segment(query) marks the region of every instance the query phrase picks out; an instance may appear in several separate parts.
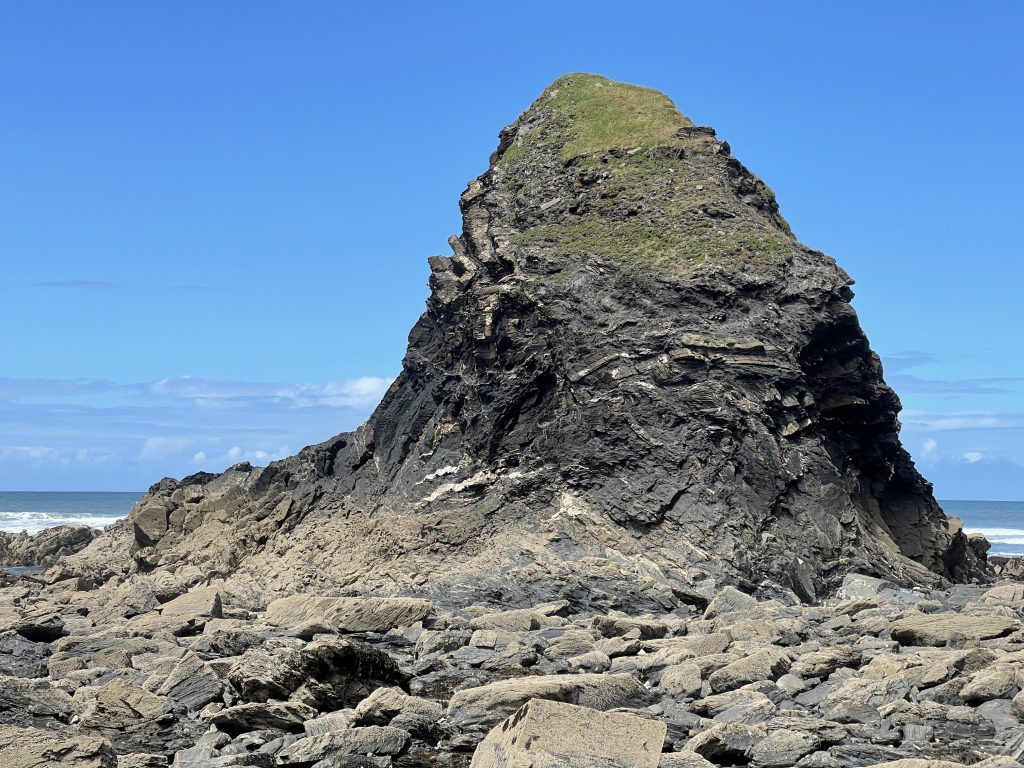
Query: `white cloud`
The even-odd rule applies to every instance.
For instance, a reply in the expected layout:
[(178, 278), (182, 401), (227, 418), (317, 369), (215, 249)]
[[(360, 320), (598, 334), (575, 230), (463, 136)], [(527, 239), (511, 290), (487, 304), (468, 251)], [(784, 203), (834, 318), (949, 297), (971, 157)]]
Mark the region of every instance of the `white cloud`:
[(154, 459), (176, 455), (186, 450), (193, 442), (191, 438), (174, 436), (154, 436), (145, 438), (140, 453), (140, 458), (147, 459)]
[(74, 463), (81, 464), (103, 464), (110, 460), (111, 453), (94, 448), (60, 448), (45, 446), (2, 446), (0, 450), (0, 460), (29, 462), (34, 466), (43, 466), (47, 465), (62, 466)]
[(937, 441), (932, 438), (927, 438), (923, 444), (923, 454), (926, 456), (934, 456), (937, 452), (939, 445)]
[(908, 428), (936, 431), (979, 429), (1007, 429), (1024, 427), (1024, 413), (966, 412), (943, 413), (909, 410), (902, 413), (901, 420)]
[(980, 461), (984, 458), (984, 453), (977, 451), (968, 451), (963, 454), (963, 459), (969, 463), (974, 464)]
[(219, 471), (244, 460), (260, 466), (291, 455), (297, 447), (313, 444), (361, 425), (391, 384), (391, 378), (367, 376), (315, 384), (250, 383), (185, 377), (167, 378), (144, 384), (120, 384), (103, 380), (41, 380), (0, 378), (0, 487), (36, 487), (81, 489), (145, 487), (161, 476), (185, 476), (198, 470)]

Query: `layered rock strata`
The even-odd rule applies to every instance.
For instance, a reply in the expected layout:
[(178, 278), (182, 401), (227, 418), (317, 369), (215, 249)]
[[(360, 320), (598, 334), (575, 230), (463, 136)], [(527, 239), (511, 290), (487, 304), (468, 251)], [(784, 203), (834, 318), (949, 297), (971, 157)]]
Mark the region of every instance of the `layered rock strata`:
[(366, 425), (259, 470), (248, 465), (156, 485), (132, 514), (130, 526), (113, 532), (68, 565), (82, 574), (189, 572), (231, 574), (261, 601), (303, 589), (410, 594), (461, 603), (483, 598), (506, 606), (562, 597), (581, 605), (665, 609), (687, 600), (707, 600), (723, 582), (815, 600), (853, 570), (916, 584), (966, 579), (981, 572), (984, 555), (941, 510), (898, 439), (900, 406), (851, 308), (851, 280), (830, 258), (796, 242), (769, 188), (742, 165), (711, 129), (694, 126), (662, 94), (589, 75), (570, 75), (556, 81), (517, 121), (502, 131), (489, 167), (461, 196), (464, 227), (449, 257), (433, 257), (428, 308), (412, 331), (402, 372)]

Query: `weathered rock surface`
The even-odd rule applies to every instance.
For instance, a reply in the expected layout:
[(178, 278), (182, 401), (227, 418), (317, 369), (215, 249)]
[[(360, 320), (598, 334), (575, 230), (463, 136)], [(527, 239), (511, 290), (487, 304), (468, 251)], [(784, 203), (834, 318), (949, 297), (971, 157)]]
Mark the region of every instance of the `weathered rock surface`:
[[(262, 469), (240, 464), (217, 476), (205, 473), (155, 484), (130, 519), (65, 564), (68, 574), (113, 574), (126, 567), (152, 572), (189, 564), (228, 577), (256, 601), (301, 591), (325, 594), (402, 594), (452, 605), (483, 601), (501, 608), (528, 608), (558, 598), (600, 606), (664, 611), (690, 601), (707, 602), (724, 582), (815, 598), (836, 587), (849, 570), (878, 575), (900, 584), (970, 578), (984, 566), (956, 520), (947, 520), (898, 440), (898, 404), (850, 306), (850, 279), (830, 258), (795, 241), (770, 190), (739, 163), (712, 130), (693, 126), (662, 94), (584, 74), (558, 79), (501, 137), (489, 168), (462, 195), (463, 233), (452, 240), (453, 257), (433, 257), (428, 309), (413, 329), (402, 373), (366, 425)], [(309, 598), (288, 598), (274, 611), (299, 611)]]
[(904, 644), (913, 645), (939, 646), (946, 645), (949, 641), (952, 634), (984, 640), (1008, 634), (1015, 629), (1020, 629), (1020, 622), (1003, 616), (969, 615), (944, 613), (937, 615), (922, 614), (909, 616), (894, 623), (891, 630), (894, 638)]
[(31, 536), (25, 532), (15, 533), (0, 531), (0, 566), (48, 566), (53, 564), (61, 557), (77, 553), (86, 547), (102, 532), (98, 529), (82, 525), (66, 525), (45, 529)]
[(494, 727), (474, 752), (471, 768), (531, 768), (586, 765), (590, 768), (654, 768), (658, 766), (667, 728), (665, 724), (626, 713), (605, 713), (574, 705), (537, 699), (525, 704), (504, 722)]
[(514, 712), (530, 699), (544, 699), (579, 705), (601, 711), (622, 707), (641, 706), (647, 703), (647, 691), (636, 679), (628, 675), (608, 675), (577, 674), (537, 677), (530, 677), (499, 681), (486, 686), (458, 691), (451, 699), (448, 710), (449, 719), (461, 727), (491, 727)]
[(267, 607), (267, 621), (278, 626), (300, 627), (311, 635), (317, 631), (345, 633), (386, 631), (399, 626), (406, 626), (426, 618), (434, 608), (429, 601), (418, 599), (398, 598), (319, 597), (302, 595), (295, 595), (274, 601)]
[(246, 652), (231, 667), (226, 676), (244, 700), (263, 703), (273, 698), (284, 699), (291, 697), (320, 708), (337, 709), (360, 701), (379, 687), (405, 682), (405, 677), (396, 664), (386, 653), (364, 643), (340, 638), (323, 637), (309, 643), (281, 641), (269, 643)]
[(64, 766), (68, 768), (117, 768), (118, 762), (110, 743), (100, 738), (85, 737), (75, 734), (59, 735), (53, 732), (34, 728), (20, 728), (0, 725), (0, 763), (6, 768), (46, 768), (50, 766)]

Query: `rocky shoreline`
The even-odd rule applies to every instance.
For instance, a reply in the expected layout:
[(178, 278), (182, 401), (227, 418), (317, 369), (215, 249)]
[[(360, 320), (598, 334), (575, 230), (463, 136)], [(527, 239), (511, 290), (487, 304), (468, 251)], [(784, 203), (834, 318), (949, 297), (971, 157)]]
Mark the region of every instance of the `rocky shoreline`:
[(1019, 562), (987, 560), (988, 543), (945, 514), (899, 439), (899, 403), (852, 309), (851, 279), (829, 257), (797, 242), (772, 193), (708, 127), (695, 126), (662, 93), (577, 73), (558, 79), (501, 136), (488, 168), (460, 197), (464, 226), (448, 257), (432, 256), (428, 307), (411, 332), (402, 371), (366, 424), (262, 468), (247, 464), (155, 483), (129, 515), (94, 538), (86, 531), (0, 537), (0, 559), (44, 572), (0, 583), (0, 768), (233, 768), (706, 768), (711, 765), (762, 768), (938, 768), (1019, 766), (1024, 754), (1024, 585)]
[(137, 588), (124, 590), (112, 607), (77, 577), (45, 584), (21, 581), (0, 590), (0, 750), (5, 768), (57, 765), (94, 768), (337, 767), (569, 765), (800, 768), (1016, 766), (1024, 753), (1024, 582), (956, 586), (947, 590), (905, 589), (872, 577), (850, 574), (835, 597), (818, 605), (756, 599), (729, 586), (704, 605), (691, 604), (666, 614), (575, 613), (564, 600), (505, 612), (481, 604), (454, 611), (418, 598), (295, 595), (274, 600), (263, 610), (241, 609), (215, 581), (166, 600)]

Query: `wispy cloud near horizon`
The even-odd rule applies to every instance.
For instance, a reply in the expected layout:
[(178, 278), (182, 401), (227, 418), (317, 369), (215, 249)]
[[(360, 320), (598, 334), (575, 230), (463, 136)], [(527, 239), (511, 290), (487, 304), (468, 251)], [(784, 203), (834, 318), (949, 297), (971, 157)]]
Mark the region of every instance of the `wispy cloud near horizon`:
[(241, 460), (261, 464), (288, 456), (302, 447), (358, 427), (370, 414), (393, 380), (389, 377), (367, 376), (315, 384), (286, 384), (220, 380), (178, 375), (146, 383), (122, 384), (102, 379), (0, 379), (0, 489), (35, 489), (104, 490), (146, 487), (163, 476), (181, 477), (200, 469), (217, 472)]

